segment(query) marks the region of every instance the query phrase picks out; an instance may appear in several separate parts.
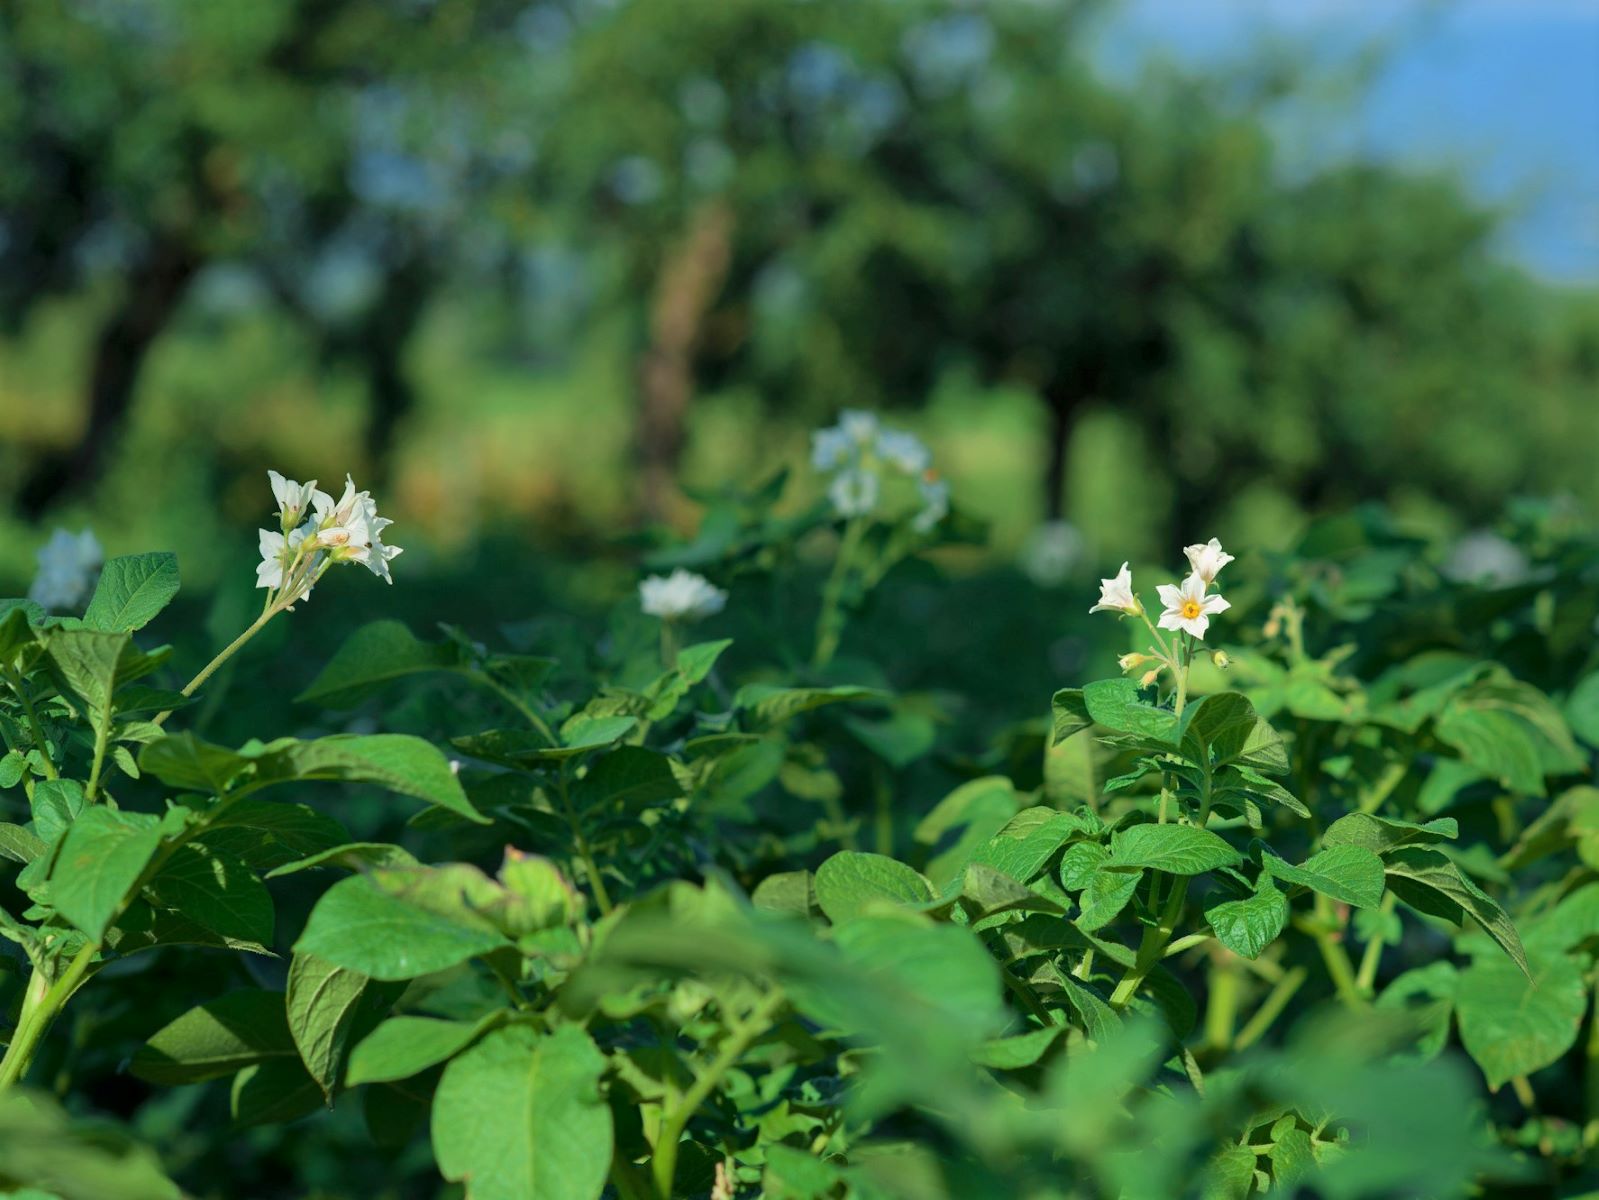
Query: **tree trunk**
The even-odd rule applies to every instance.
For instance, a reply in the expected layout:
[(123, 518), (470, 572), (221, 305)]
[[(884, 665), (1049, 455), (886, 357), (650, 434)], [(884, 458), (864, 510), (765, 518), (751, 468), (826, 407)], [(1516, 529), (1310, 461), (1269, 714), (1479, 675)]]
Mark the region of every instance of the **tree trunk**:
[(1068, 376), (1057, 376), (1045, 387), (1043, 395), (1049, 413), (1048, 452), (1044, 482), (1044, 507), (1047, 520), (1055, 521), (1063, 517), (1065, 506), (1066, 469), (1069, 452), (1071, 429), (1077, 411), (1085, 398), (1074, 380)]
[(726, 204), (716, 200), (697, 209), (683, 237), (668, 253), (659, 272), (650, 312), (650, 343), (641, 357), (638, 369), (638, 431), (636, 449), (641, 472), (642, 502), (647, 517), (659, 520), (667, 512), (685, 441), (685, 423), (693, 389), (693, 357), (702, 335), (704, 321), (723, 285), (731, 258), (732, 215)]
[(376, 487), (386, 484), (392, 472), (392, 456), (399, 427), (415, 407), (415, 391), (405, 373), (403, 355), (425, 311), (430, 291), (430, 274), (421, 261), (412, 258), (390, 274), (377, 307), (362, 327), (359, 349), (365, 361), (369, 392), (369, 415), (365, 440), (369, 467)]
[(89, 385), (87, 421), (83, 435), (72, 451), (44, 458), (25, 482), (16, 501), (21, 512), (34, 520), (58, 500), (83, 491), (99, 479), (110, 443), (125, 422), (134, 400), (139, 375), (152, 344), (171, 322), (203, 260), (195, 250), (178, 240), (158, 241), (147, 257), (132, 271), (125, 299), (100, 329), (94, 352)]

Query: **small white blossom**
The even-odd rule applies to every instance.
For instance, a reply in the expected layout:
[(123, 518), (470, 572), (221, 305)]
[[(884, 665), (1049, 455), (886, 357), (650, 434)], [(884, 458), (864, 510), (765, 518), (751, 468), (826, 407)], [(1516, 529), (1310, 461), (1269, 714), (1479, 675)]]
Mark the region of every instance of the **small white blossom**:
[(1039, 586), (1054, 586), (1064, 581), (1082, 558), (1085, 542), (1074, 526), (1062, 519), (1043, 523), (1034, 530), (1023, 549), (1021, 557), (1022, 570)]
[(58, 527), (37, 554), (38, 573), (29, 590), (27, 597), (45, 608), (54, 610), (75, 609), (84, 601), (90, 590), (94, 575), (103, 562), (103, 550), (91, 530), (86, 529), (75, 535)]
[(1185, 547), (1184, 551), (1193, 572), (1208, 586), (1213, 584), (1221, 569), (1234, 560), (1234, 556), (1224, 552), (1218, 539), (1213, 537), (1207, 544), (1196, 544)]
[[(301, 526), (286, 535), (280, 532), (263, 529), (259, 530), (259, 551), (263, 560), (257, 567), (257, 587), (275, 589), (282, 588), (289, 581), (291, 569), (307, 536), (307, 527)], [(296, 599), (308, 598), (311, 589), (307, 585)]]
[(316, 488), (316, 480), (301, 483), (291, 480), (274, 470), (269, 470), (268, 474), (273, 493), (278, 505), (281, 528), (285, 533), (297, 526), (309, 510)]
[(855, 445), (847, 433), (840, 427), (829, 427), (812, 432), (812, 464), (819, 471), (831, 471), (846, 464), (855, 451)]
[(1521, 550), (1508, 540), (1492, 532), (1480, 530), (1465, 535), (1456, 542), (1441, 569), (1443, 574), (1452, 581), (1497, 587), (1509, 586), (1523, 581), (1529, 573), (1528, 560)]
[(356, 491), (352, 478), (347, 476), (346, 490), (336, 503), (328, 493), (318, 490), (313, 493), (312, 502), (315, 512), (316, 548), (326, 550), (335, 561), (355, 561), (367, 566), (374, 574), (392, 584), (388, 563), (402, 552), (402, 548), (383, 545), (381, 538), (382, 531), (394, 522), (378, 516), (375, 503), (367, 491)]
[(913, 527), (919, 533), (929, 532), (941, 522), (949, 512), (950, 489), (948, 483), (929, 470), (917, 484), (923, 501), (923, 506), (912, 521)]
[(860, 468), (850, 468), (836, 476), (829, 488), (829, 497), (837, 514), (850, 518), (867, 515), (876, 507), (880, 488), (878, 476), (873, 472)]
[(880, 458), (907, 474), (919, 476), (928, 469), (932, 457), (926, 445), (913, 434), (904, 431), (884, 429), (876, 437), (876, 452)]
[(639, 588), (642, 611), (666, 621), (695, 621), (722, 611), (729, 595), (699, 575), (679, 567), (668, 576), (652, 576), (641, 581)]
[(865, 410), (842, 410), (838, 428), (858, 446), (863, 449), (872, 443), (877, 436), (879, 429), (879, 422), (875, 413)]
[(1188, 576), (1181, 585), (1161, 585), (1156, 589), (1165, 608), (1157, 623), (1162, 629), (1182, 630), (1202, 639), (1206, 633), (1210, 616), (1229, 609), (1231, 604), (1219, 594), (1207, 595), (1207, 584), (1197, 572)]
[(1102, 611), (1113, 611), (1133, 615), (1143, 612), (1142, 605), (1132, 591), (1130, 565), (1125, 561), (1114, 577), (1101, 580), (1100, 600), (1090, 609), (1090, 613)]

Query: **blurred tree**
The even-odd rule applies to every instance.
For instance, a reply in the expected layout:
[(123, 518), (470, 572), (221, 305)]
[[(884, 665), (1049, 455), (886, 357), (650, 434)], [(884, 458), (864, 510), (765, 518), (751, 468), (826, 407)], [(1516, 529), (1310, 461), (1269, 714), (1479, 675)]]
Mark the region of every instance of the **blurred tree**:
[(444, 0), (417, 6), (374, 0), (256, 0), (244, 5), (200, 0), (93, 0), (71, 5), (0, 0), (0, 156), (0, 318), (14, 328), (47, 295), (86, 288), (105, 292), (107, 306), (91, 350), (84, 432), (74, 448), (40, 461), (22, 488), (21, 504), (30, 514), (95, 479), (108, 445), (134, 400), (141, 366), (205, 267), (240, 266), (307, 322), (328, 356), (356, 361), (367, 378), (371, 403), (368, 448), (380, 463), (412, 400), (402, 355), (445, 263), (453, 266), (467, 236), (485, 239), (466, 211), (487, 209), (494, 187), (523, 166), (516, 143), (498, 138), (502, 98), (527, 83), (525, 74), (505, 65), (515, 57), (514, 22), (527, 5), (493, 0)]
[[(751, 385), (772, 405), (823, 416), (842, 404), (916, 404), (951, 369), (1032, 389), (1048, 414), (1045, 511), (1059, 515), (1070, 432), (1087, 409), (1123, 409), (1144, 429), (1150, 455), (1172, 479), (1178, 537), (1194, 534), (1243, 484), (1265, 484), (1312, 504), (1415, 487), (1485, 511), (1559, 461), (1570, 479), (1599, 447), (1591, 406), (1597, 326), (1557, 316), (1569, 307), (1494, 259), (1495, 218), (1448, 181), (1415, 180), (1388, 168), (1355, 164), (1290, 180), (1276, 165), (1264, 118), (1298, 81), (1291, 63), (1264, 59), (1256, 71), (1223, 79), (1152, 70), (1132, 90), (1106, 83), (1085, 60), (1085, 27), (1102, 3), (968, 5), (951, 0), (819, 0), (803, 5), (730, 0), (714, 5), (594, 5), (574, 34), (538, 178), (577, 237), (606, 246), (612, 301), (634, 307), (639, 334), (642, 455), (651, 489), (670, 479), (688, 393), (700, 388)], [(1499, 435), (1506, 412), (1520, 415), (1513, 449)], [(705, 249), (706, 213), (729, 244)], [(664, 348), (662, 311), (678, 315)], [(712, 267), (686, 267), (695, 246)]]

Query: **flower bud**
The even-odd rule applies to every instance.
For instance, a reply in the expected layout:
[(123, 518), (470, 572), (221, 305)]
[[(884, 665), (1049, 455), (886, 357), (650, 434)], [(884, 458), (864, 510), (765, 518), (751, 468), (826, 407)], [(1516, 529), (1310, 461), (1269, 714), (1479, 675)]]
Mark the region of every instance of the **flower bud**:
[(1154, 685), (1158, 679), (1160, 674), (1159, 667), (1148, 671), (1144, 674), (1140, 681), (1140, 687), (1149, 687)]
[(1212, 653), (1211, 658), (1214, 665), (1219, 669), (1225, 670), (1229, 668), (1231, 659), (1223, 650), (1217, 650)]
[(1124, 671), (1129, 671), (1141, 666), (1150, 660), (1150, 656), (1140, 653), (1129, 653), (1121, 656), (1118, 661), (1120, 669)]

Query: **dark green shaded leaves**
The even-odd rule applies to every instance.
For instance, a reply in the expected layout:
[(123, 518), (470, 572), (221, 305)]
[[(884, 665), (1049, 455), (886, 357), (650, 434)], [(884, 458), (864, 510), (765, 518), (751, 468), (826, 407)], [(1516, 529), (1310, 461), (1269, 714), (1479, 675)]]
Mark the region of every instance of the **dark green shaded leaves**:
[(392, 620), (381, 620), (361, 627), (344, 642), (311, 683), (295, 699), (302, 702), (315, 702), (336, 710), (353, 707), (391, 681), (415, 674), (456, 668), (460, 662), (460, 647), (453, 642), (431, 643), (417, 639), (403, 623)]
[(273, 940), (275, 915), (272, 900), (265, 887), (244, 862), (231, 853), (194, 842), (177, 847), (146, 888), (149, 898), (157, 907), (175, 910), (187, 919), (223, 938), (267, 948)]
[(156, 1033), (133, 1057), (130, 1068), (135, 1075), (150, 1082), (169, 1085), (198, 1082), (228, 1075), (253, 1064), (273, 1059), (294, 1059), (298, 1056), (286, 1021), (283, 994), (248, 988), (228, 994), (189, 1010)]
[(1460, 923), (1469, 915), (1502, 948), (1525, 974), (1529, 973), (1528, 962), (1518, 934), (1508, 915), (1500, 905), (1464, 876), (1452, 861), (1437, 851), (1413, 847), (1395, 850), (1386, 861), (1389, 886), (1401, 900), (1422, 912)]
[(351, 1049), (345, 1083), (351, 1087), (369, 1083), (394, 1081), (408, 1078), (453, 1057), (505, 1017), (501, 1011), (475, 1021), (458, 1021), (411, 1015), (394, 1016), (382, 1022)]

